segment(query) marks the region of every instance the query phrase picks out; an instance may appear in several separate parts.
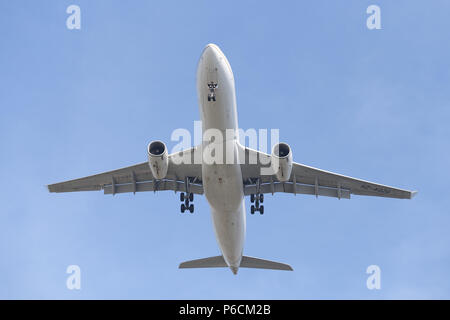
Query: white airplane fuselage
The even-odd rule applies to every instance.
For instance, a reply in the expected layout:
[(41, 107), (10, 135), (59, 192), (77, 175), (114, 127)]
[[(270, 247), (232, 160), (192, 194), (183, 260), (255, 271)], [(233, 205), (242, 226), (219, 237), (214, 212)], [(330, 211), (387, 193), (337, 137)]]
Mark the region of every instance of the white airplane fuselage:
[[(245, 205), (240, 162), (234, 157), (232, 164), (225, 160), (225, 150), (219, 163), (203, 162), (202, 167), (203, 187), (206, 198), (211, 208), (211, 212), (216, 238), (223, 255), (224, 259), (233, 272), (237, 273), (242, 257), (245, 238), (246, 221), (245, 216)], [(216, 146), (225, 145), (226, 143), (234, 149), (233, 156), (238, 157), (237, 149), (239, 146), (237, 132), (238, 126), (234, 77), (229, 63), (222, 51), (215, 45), (210, 44), (205, 47), (199, 61), (197, 71), (197, 89), (203, 134), (209, 130), (213, 132), (219, 130), (223, 138), (222, 141), (214, 141)], [(213, 91), (207, 86), (210, 82), (218, 85), (214, 90), (214, 99), (208, 99), (208, 95)], [(237, 133), (231, 136), (225, 130), (232, 129)]]

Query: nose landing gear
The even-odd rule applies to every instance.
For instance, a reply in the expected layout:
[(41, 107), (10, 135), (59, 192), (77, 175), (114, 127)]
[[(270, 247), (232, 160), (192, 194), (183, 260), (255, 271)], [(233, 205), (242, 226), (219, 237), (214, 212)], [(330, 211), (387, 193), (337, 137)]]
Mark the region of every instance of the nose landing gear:
[(218, 84), (211, 81), (211, 82), (207, 84), (207, 85), (209, 89), (208, 97), (208, 101), (216, 101), (215, 89), (218, 87)]

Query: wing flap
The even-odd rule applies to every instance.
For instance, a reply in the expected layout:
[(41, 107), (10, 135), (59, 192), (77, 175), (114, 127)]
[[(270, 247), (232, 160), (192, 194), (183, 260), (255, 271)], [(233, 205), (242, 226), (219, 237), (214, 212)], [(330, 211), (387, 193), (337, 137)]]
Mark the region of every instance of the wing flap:
[[(121, 185), (107, 185), (103, 187), (104, 194), (113, 194), (126, 193), (137, 192), (160, 191), (170, 190), (175, 191), (185, 191), (185, 183), (182, 181), (168, 180), (155, 180), (143, 182), (123, 184)], [(200, 195), (204, 193), (202, 185), (196, 184), (189, 184), (189, 189), (190, 193), (198, 194)]]
[[(265, 183), (260, 186), (259, 193), (269, 194), (270, 193), (284, 193), (301, 194), (323, 196), (350, 199), (350, 191), (342, 188), (341, 188), (340, 192), (337, 188), (331, 188), (319, 186), (316, 190), (315, 186), (309, 185), (300, 184), (296, 183), (294, 188), (294, 182), (287, 182), (283, 183), (279, 182), (273, 182), (271, 183)], [(244, 194), (246, 195), (257, 194), (257, 189), (256, 185), (244, 185)]]

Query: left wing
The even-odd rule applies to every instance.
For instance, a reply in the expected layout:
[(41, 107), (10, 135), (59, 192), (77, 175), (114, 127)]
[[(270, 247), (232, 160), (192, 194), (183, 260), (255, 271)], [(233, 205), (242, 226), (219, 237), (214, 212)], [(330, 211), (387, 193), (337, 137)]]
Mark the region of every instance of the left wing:
[(160, 191), (164, 190), (183, 191), (198, 194), (203, 194), (202, 178), (201, 173), (201, 164), (194, 164), (194, 154), (199, 151), (199, 147), (195, 147), (182, 152), (190, 154), (191, 162), (187, 164), (184, 163), (178, 164), (173, 161), (174, 157), (180, 154), (173, 154), (169, 155), (169, 166), (167, 174), (165, 178), (161, 180), (154, 179), (147, 161), (142, 163), (127, 167), (94, 175), (68, 181), (48, 185), (49, 192), (66, 192), (85, 191), (104, 190), (104, 194), (110, 194), (147, 191)]
[[(244, 185), (244, 193), (247, 195), (261, 193), (270, 193), (281, 192), (297, 194), (308, 194), (318, 196), (325, 196), (349, 199), (351, 194), (406, 199), (410, 199), (418, 192), (405, 190), (371, 182), (346, 176), (315, 168), (298, 163), (293, 163), (290, 179), (286, 182), (281, 182), (277, 180), (275, 175), (261, 175), (261, 168), (269, 167), (271, 156), (267, 154), (249, 148), (245, 148), (245, 164), (241, 165)], [(257, 163), (253, 164), (249, 164), (249, 158), (257, 159)]]

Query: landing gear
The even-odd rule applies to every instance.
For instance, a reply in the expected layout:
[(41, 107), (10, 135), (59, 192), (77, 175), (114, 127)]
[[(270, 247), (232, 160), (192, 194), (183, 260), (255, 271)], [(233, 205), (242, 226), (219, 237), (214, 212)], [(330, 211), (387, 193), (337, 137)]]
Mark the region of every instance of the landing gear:
[(207, 84), (207, 85), (209, 89), (208, 97), (208, 101), (216, 101), (215, 89), (218, 87), (218, 84), (211, 81), (211, 82)]
[(182, 192), (181, 194), (180, 192), (180, 200), (182, 203), (180, 209), (181, 209), (181, 213), (184, 213), (186, 210), (193, 214), (194, 211), (194, 204), (189, 203), (192, 202), (194, 200), (194, 196), (193, 193), (186, 193), (186, 194)]
[(185, 184), (185, 192), (181, 192), (180, 195), (180, 201), (182, 202), (181, 207), (181, 213), (183, 213), (187, 210), (188, 211), (192, 214), (194, 211), (194, 204), (190, 203), (194, 201), (194, 194), (190, 192), (190, 184), (195, 182), (196, 178), (189, 177), (185, 177), (184, 186)]
[(250, 197), (251, 203), (255, 203), (254, 204), (254, 205), (252, 204), (250, 210), (251, 214), (253, 214), (257, 211), (260, 212), (261, 216), (264, 212), (264, 206), (259, 204), (264, 202), (264, 195), (262, 194), (251, 194)]
[(257, 195), (253, 194), (251, 194), (250, 197), (251, 203), (255, 203), (253, 202), (258, 201), (262, 203), (264, 202), (264, 195), (262, 194)]
[(259, 203), (263, 204), (264, 200), (264, 195), (261, 191), (261, 181), (260, 177), (255, 179), (249, 179), (249, 183), (250, 185), (254, 184), (255, 188), (255, 192), (254, 194), (250, 194), (250, 200), (252, 204), (250, 210), (251, 208), (251, 214), (254, 214), (254, 212), (259, 211), (261, 215), (264, 214), (264, 206)]

